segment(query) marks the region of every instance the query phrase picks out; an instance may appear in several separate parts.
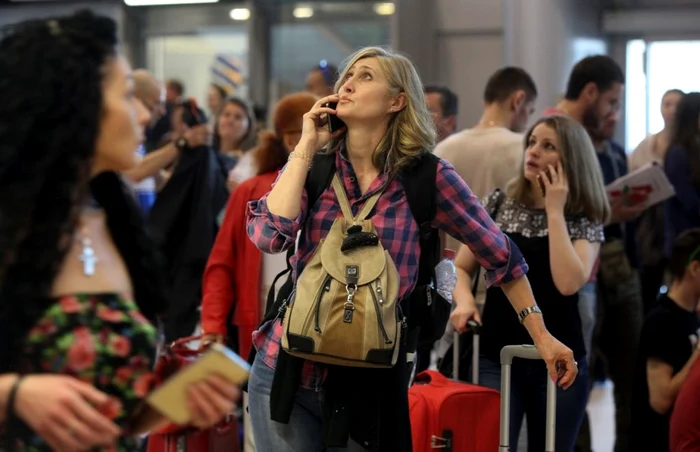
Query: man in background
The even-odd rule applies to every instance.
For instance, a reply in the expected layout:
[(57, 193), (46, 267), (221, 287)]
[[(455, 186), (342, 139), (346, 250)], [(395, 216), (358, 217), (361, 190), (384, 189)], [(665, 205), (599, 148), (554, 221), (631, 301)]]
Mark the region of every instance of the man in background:
[[(138, 151), (140, 161), (137, 166), (122, 175), (131, 183), (138, 201), (144, 213), (148, 214), (156, 200), (157, 182), (160, 171), (171, 165), (177, 159), (179, 152), (175, 144), (171, 142), (147, 154), (143, 144)], [(159, 120), (163, 117), (164, 113), (162, 90), (161, 86), (154, 76), (144, 69), (134, 70), (134, 96), (142, 102), (154, 119)]]
[(426, 102), (428, 109), (432, 115), (436, 130), (438, 143), (446, 138), (455, 132), (457, 127), (458, 99), (457, 95), (448, 88), (444, 86), (434, 85), (429, 85), (424, 88)]
[[(630, 450), (664, 452), (669, 451), (670, 437), (670, 425), (672, 414), (679, 406), (674, 406), (693, 366), (700, 355), (700, 345), (698, 338), (700, 331), (700, 320), (696, 312), (700, 295), (700, 228), (688, 229), (674, 240), (671, 247), (668, 266), (672, 279), (668, 292), (660, 297), (656, 305), (645, 318), (641, 334), (635, 375)], [(687, 406), (697, 406), (697, 399), (680, 408), (689, 419), (698, 419), (698, 411), (687, 411)], [(678, 442), (674, 436), (674, 443)]]
[[(604, 357), (613, 383), (616, 411), (616, 437), (615, 452), (629, 452), (629, 432), (633, 391), (634, 366), (642, 320), (641, 288), (637, 271), (637, 260), (633, 220), (645, 209), (643, 201), (633, 206), (621, 200), (611, 200), (611, 218), (604, 229), (606, 241), (601, 248), (600, 258), (590, 280), (579, 292), (579, 310), (590, 368), (596, 370), (596, 357)], [(615, 128), (622, 99), (625, 77), (619, 65), (610, 57), (603, 55), (585, 57), (575, 65), (569, 77), (565, 98), (555, 107), (548, 110), (545, 114), (566, 114), (581, 123), (587, 130), (595, 147), (605, 185), (628, 173), (625, 149), (611, 141)], [(577, 452), (591, 452), (589, 423), (586, 415), (576, 446)]]
[(328, 63), (325, 59), (320, 61), (319, 65), (310, 70), (306, 79), (306, 91), (314, 95), (319, 98), (325, 97), (333, 94), (335, 84), (339, 75), (337, 67)]
[[(522, 171), (522, 162), (524, 151), (524, 138), (522, 134), (534, 109), (534, 105), (537, 95), (536, 85), (529, 74), (521, 68), (513, 67), (505, 67), (492, 74), (485, 86), (483, 97), (484, 109), (480, 120), (475, 126), (451, 135), (435, 147), (435, 154), (453, 165), (456, 171), (465, 181), (480, 200), (497, 188), (503, 190), (508, 182)], [(439, 341), (437, 348), (437, 357), (442, 357), (452, 343), (453, 331), (452, 324), (448, 323), (447, 330), (443, 339)], [(475, 299), (478, 307), (482, 310), (485, 297), (485, 287), (481, 278)], [(461, 244), (456, 239), (443, 234), (443, 244), (450, 249), (457, 250)], [(419, 365), (425, 365), (423, 359), (419, 357)]]
[(170, 140), (171, 124), (171, 118), (173, 109), (179, 100), (184, 96), (185, 90), (184, 84), (180, 81), (175, 79), (170, 79), (165, 84), (165, 112), (160, 118), (147, 132), (146, 139), (147, 137), (146, 151), (149, 152), (162, 146)]

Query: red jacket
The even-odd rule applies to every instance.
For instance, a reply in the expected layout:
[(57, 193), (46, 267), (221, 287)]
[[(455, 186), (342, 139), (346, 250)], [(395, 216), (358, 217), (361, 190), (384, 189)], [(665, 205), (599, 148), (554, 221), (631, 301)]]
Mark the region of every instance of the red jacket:
[(270, 191), (278, 172), (270, 172), (247, 180), (240, 184), (231, 195), (227, 204), (225, 217), (208, 260), (204, 275), (201, 320), (204, 333), (226, 334), (228, 314), (234, 309), (232, 323), (238, 327), (240, 355), (246, 357), (252, 345), (252, 334), (259, 325), (261, 318), (261, 297), (260, 290), (261, 282), (262, 252), (251, 242), (246, 233), (247, 202), (259, 199)]
[(674, 406), (672, 409), (670, 421), (670, 452), (697, 452), (700, 448), (700, 419), (697, 414), (700, 409), (700, 360), (696, 360), (687, 375), (676, 398)]

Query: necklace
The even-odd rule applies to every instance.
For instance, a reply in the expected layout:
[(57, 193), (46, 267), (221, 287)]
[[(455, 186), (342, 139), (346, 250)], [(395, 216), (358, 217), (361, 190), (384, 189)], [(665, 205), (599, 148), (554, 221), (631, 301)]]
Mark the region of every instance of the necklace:
[(96, 256), (90, 237), (87, 235), (87, 231), (85, 230), (79, 234), (78, 239), (82, 247), (82, 252), (78, 257), (83, 265), (83, 274), (88, 277), (94, 276), (96, 264), (99, 260)]

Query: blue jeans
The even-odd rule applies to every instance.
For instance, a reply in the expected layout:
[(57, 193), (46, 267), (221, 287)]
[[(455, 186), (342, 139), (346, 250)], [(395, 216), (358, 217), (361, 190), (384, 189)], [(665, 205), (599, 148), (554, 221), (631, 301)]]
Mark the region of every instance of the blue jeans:
[[(545, 448), (546, 389), (548, 374), (544, 362), (514, 358), (511, 370), (510, 439), (511, 448), (515, 449), (524, 416), (527, 415), (528, 452), (542, 452)], [(589, 392), (588, 384), (589, 377), (587, 360), (582, 360), (578, 362), (579, 372), (574, 384), (567, 390), (557, 389), (556, 433), (555, 450), (559, 452), (573, 452), (575, 442), (586, 408)], [(479, 379), (481, 385), (501, 391), (501, 367), (499, 363), (480, 356)]]
[(323, 404), (323, 390), (316, 391), (299, 387), (297, 392), (289, 423), (283, 424), (271, 420), (270, 409), (270, 393), (275, 371), (264, 363), (257, 355), (251, 370), (248, 386), (248, 394), (249, 410), (256, 450), (262, 452), (297, 452), (346, 451), (357, 452), (366, 450), (351, 440), (346, 448), (332, 448), (324, 449), (323, 440), (322, 410)]

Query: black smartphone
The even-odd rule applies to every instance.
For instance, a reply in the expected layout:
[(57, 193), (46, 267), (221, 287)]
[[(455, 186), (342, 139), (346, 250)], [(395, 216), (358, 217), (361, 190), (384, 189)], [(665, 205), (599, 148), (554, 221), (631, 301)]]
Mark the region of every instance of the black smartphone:
[[(332, 114), (328, 114), (328, 126), (329, 132), (333, 133), (345, 127), (345, 123), (339, 118), (335, 115)], [(326, 102), (323, 106), (327, 108), (330, 108), (335, 110), (337, 106), (337, 102)]]

